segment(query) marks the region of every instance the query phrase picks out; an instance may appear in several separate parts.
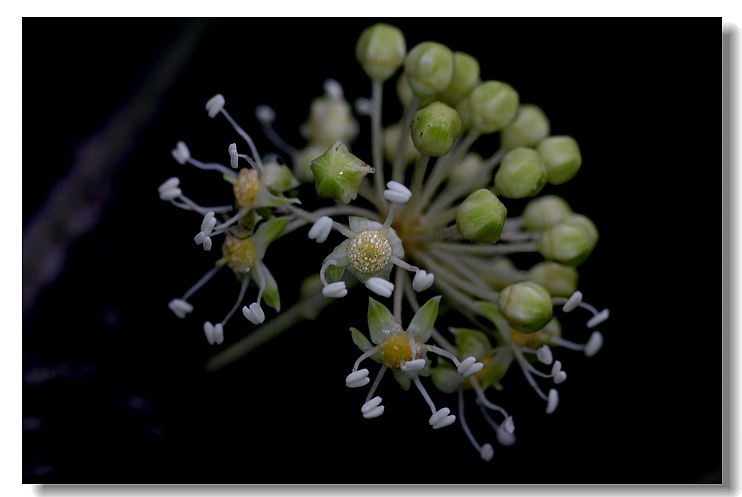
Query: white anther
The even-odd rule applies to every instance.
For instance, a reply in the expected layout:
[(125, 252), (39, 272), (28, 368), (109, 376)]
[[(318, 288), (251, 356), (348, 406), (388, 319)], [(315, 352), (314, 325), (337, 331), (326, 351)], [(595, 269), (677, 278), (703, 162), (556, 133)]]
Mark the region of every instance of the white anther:
[(496, 435), (498, 443), (503, 446), (510, 446), (514, 444), (516, 440), (516, 436), (512, 433), (508, 433), (508, 432), (502, 429), (496, 429)]
[(570, 312), (576, 308), (582, 301), (582, 293), (579, 291), (575, 291), (564, 305), (562, 310), (565, 312)]
[(364, 386), (370, 382), (370, 378), (365, 378), (356, 382), (348, 383), (346, 383), (346, 387), (353, 388), (358, 388)]
[(211, 322), (205, 322), (204, 325), (203, 329), (209, 344), (215, 344), (214, 327)]
[(178, 141), (176, 144), (176, 148), (172, 149), (171, 154), (174, 159), (180, 164), (182, 165), (186, 164), (191, 157), (189, 149), (183, 141)]
[(406, 372), (410, 372), (422, 370), (425, 366), (425, 359), (418, 359), (416, 360), (408, 361), (401, 366), (401, 369)]
[(206, 102), (206, 109), (210, 118), (214, 118), (223, 108), (225, 104), (225, 99), (221, 94), (217, 94)]
[(186, 317), (187, 314), (193, 311), (193, 306), (185, 300), (179, 299), (172, 299), (168, 304), (168, 306), (173, 313), (178, 317), (182, 319)]
[(561, 370), (561, 366), (562, 366), (561, 362), (557, 360), (556, 362), (555, 360), (552, 368), (551, 373), (552, 376), (556, 376)]
[(501, 429), (507, 433), (511, 435), (514, 431), (514, 424), (512, 416), (508, 416), (503, 422), (501, 426)]
[(197, 245), (201, 245), (204, 241), (206, 237), (206, 234), (202, 231), (201, 231), (194, 237), (194, 241)]
[(238, 167), (238, 155), (237, 148), (235, 143), (233, 143), (229, 145), (228, 150), (230, 158), (230, 164), (233, 169), (237, 169)]
[(465, 359), (465, 360), (461, 362), (457, 370), (458, 370), (459, 374), (463, 374), (476, 362), (476, 358), (472, 356), (470, 356)]
[(257, 325), (263, 323), (265, 320), (265, 315), (262, 309), (259, 304), (256, 302), (247, 307), (248, 306), (244, 306), (242, 310), (245, 317), (252, 323)]
[(173, 200), (181, 196), (182, 192), (180, 188), (176, 188), (160, 194), (160, 199), (163, 200), (168, 201)]
[(480, 455), (483, 460), (488, 462), (493, 458), (494, 454), (494, 450), (491, 444), (487, 443), (481, 447), (480, 450)]
[(350, 374), (346, 378), (346, 386), (353, 388), (368, 383), (368, 369), (365, 368), (354, 372)]
[(390, 297), (394, 290), (394, 284), (381, 278), (377, 277), (371, 277), (366, 281), (366, 285), (368, 289), (379, 295), (383, 297)]
[(347, 291), (345, 283), (346, 282), (341, 281), (333, 283), (324, 286), (322, 292), (323, 296), (330, 298), (341, 298), (347, 295)]
[(559, 384), (566, 380), (567, 376), (565, 371), (559, 371), (554, 377), (554, 382), (555, 384)]
[(203, 241), (203, 247), (205, 251), (210, 251), (212, 247), (212, 240), (210, 237), (206, 236)]
[(553, 355), (548, 346), (545, 345), (537, 350), (537, 359), (542, 363), (548, 365), (552, 363), (553, 359)]
[(548, 397), (547, 404), (546, 413), (549, 414), (553, 413), (557, 407), (559, 402), (559, 398), (557, 390), (552, 388), (549, 392)]
[(596, 326), (606, 320), (609, 316), (609, 310), (606, 308), (589, 320), (586, 325), (588, 328), (592, 328)]
[(484, 364), (480, 362), (476, 362), (478, 363), (475, 363), (466, 370), (463, 374), (464, 378), (469, 377), (475, 374), (481, 370), (484, 366)]
[(587, 357), (591, 357), (595, 355), (599, 351), (603, 344), (603, 338), (602, 334), (598, 331), (594, 331), (591, 335), (588, 341), (585, 346), (584, 352)]
[(372, 102), (369, 98), (362, 97), (357, 98), (354, 103), (355, 110), (357, 114), (362, 115), (368, 116), (372, 114)]
[(209, 211), (205, 216), (202, 224), (201, 229), (207, 236), (210, 235), (214, 228), (217, 223), (215, 216), (213, 211)]
[(363, 414), (363, 418), (370, 419), (375, 418), (383, 414), (384, 410), (384, 406), (379, 406), (368, 412)]
[(453, 415), (449, 415), (451, 409), (443, 408), (431, 416), (429, 423), (433, 429), (438, 429), (449, 425), (456, 421), (456, 417)]
[(275, 121), (276, 115), (274, 109), (267, 105), (261, 104), (256, 107), (255, 112), (256, 119), (262, 124), (271, 124)]
[(171, 177), (163, 183), (158, 187), (158, 191), (161, 195), (164, 191), (165, 192), (169, 191), (178, 187), (180, 182), (178, 177)]
[(366, 414), (367, 413), (371, 411), (381, 404), (382, 398), (379, 396), (377, 396), (365, 403), (362, 407), (362, 413)]
[(333, 222), (331, 218), (327, 216), (322, 216), (314, 223), (312, 227), (309, 231), (308, 236), (310, 239), (314, 239), (318, 243), (323, 243), (327, 238), (332, 229), (332, 224)]
[(323, 83), (323, 89), (325, 93), (329, 98), (334, 99), (342, 99), (344, 95), (343, 88), (341, 84), (337, 81), (331, 78), (327, 78)]
[(222, 343), (224, 339), (223, 326), (220, 322), (214, 326), (214, 338), (217, 345), (221, 344)]
[(384, 198), (390, 202), (403, 204), (408, 202), (412, 195), (410, 190), (400, 183), (393, 181), (391, 181), (386, 184), (388, 189), (383, 192)]
[(424, 270), (419, 270), (413, 279), (412, 285), (413, 289), (417, 292), (421, 292), (428, 289), (433, 284), (434, 280), (434, 274), (428, 273)]

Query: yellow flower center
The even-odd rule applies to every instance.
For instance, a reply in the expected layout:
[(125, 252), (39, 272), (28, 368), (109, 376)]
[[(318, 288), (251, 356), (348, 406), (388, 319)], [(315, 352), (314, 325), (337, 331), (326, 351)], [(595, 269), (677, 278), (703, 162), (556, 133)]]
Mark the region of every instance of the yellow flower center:
[(242, 208), (251, 206), (260, 187), (257, 177), (257, 171), (253, 169), (244, 168), (239, 171), (237, 182), (233, 187), (233, 191), (235, 196), (236, 207)]
[[(393, 371), (398, 372), (402, 371), (401, 366), (406, 362), (417, 358), (417, 349), (414, 358), (412, 353), (409, 339), (402, 333), (396, 333), (386, 338), (382, 343), (382, 349), (379, 358), (379, 360)], [(415, 340), (415, 349), (419, 347)]]
[(228, 234), (222, 248), (223, 256), (228, 260), (227, 265), (236, 273), (247, 273), (253, 268), (256, 262), (256, 252), (253, 244), (249, 238), (240, 239)]
[(376, 274), (386, 267), (390, 260), (392, 252), (391, 244), (385, 236), (374, 230), (366, 230), (357, 235), (349, 245), (347, 249), (347, 256), (352, 266), (358, 271), (366, 275)]

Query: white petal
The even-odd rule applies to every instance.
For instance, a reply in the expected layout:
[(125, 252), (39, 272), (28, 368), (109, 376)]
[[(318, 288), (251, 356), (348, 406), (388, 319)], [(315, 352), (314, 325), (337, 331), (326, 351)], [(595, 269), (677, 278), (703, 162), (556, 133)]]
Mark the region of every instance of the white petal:
[(217, 94), (206, 102), (206, 109), (210, 118), (214, 118), (223, 108), (225, 104), (225, 99), (221, 94)]
[(586, 325), (588, 328), (592, 328), (596, 326), (606, 320), (609, 316), (609, 309), (604, 309), (588, 321)]
[(378, 406), (382, 402), (382, 398), (379, 396), (377, 396), (365, 403), (362, 407), (362, 413), (366, 413), (372, 410)]
[(366, 285), (370, 290), (379, 295), (383, 297), (390, 297), (394, 290), (394, 284), (381, 278), (375, 277), (371, 277), (366, 281)]
[(564, 305), (562, 310), (565, 312), (570, 312), (576, 308), (580, 304), (582, 300), (582, 295), (580, 291), (575, 291)]
[(546, 413), (549, 414), (553, 413), (557, 407), (559, 402), (559, 398), (557, 390), (552, 388), (549, 392), (548, 397), (547, 404)]
[(588, 341), (585, 346), (584, 352), (587, 357), (591, 357), (595, 355), (599, 351), (603, 344), (603, 339), (602, 334), (598, 331), (594, 331), (591, 335)]
[(323, 296), (330, 298), (341, 298), (347, 295), (347, 291), (345, 283), (346, 282), (340, 281), (324, 286), (322, 292)]
[(537, 359), (544, 364), (549, 365), (553, 362), (553, 356), (548, 346), (545, 345), (537, 350)]

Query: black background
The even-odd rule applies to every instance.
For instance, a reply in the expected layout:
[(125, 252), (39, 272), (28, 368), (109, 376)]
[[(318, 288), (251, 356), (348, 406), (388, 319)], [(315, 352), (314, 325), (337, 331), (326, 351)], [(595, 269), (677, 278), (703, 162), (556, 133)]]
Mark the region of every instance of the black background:
[[(718, 19), (687, 20), (582, 19), (409, 19), (390, 21), (404, 30), (409, 48), (430, 39), (478, 57), (484, 79), (504, 80), (518, 89), (522, 102), (539, 104), (551, 119), (552, 133), (574, 135), (583, 151), (583, 167), (572, 183), (543, 190), (564, 196), (575, 210), (594, 219), (602, 237), (590, 259), (581, 267), (581, 288), (587, 302), (611, 309), (611, 319), (599, 327), (606, 343), (594, 359), (562, 349), (555, 352), (570, 377), (559, 389), (562, 403), (552, 416), (515, 367), (503, 381), (505, 391), (488, 395), (514, 416), (518, 441), (513, 447), (501, 448), (469, 398), (467, 419), (479, 443), (492, 442), (497, 453), (491, 463), (481, 461), (458, 425), (434, 432), (428, 425), (429, 409), (417, 391), (402, 392), (389, 375), (378, 388), (387, 412), (376, 420), (364, 420), (359, 410), (367, 392), (347, 389), (343, 382), (358, 354), (346, 328), (365, 329), (366, 290), (359, 290), (317, 321), (295, 327), (236, 364), (214, 373), (203, 372), (206, 358), (246, 335), (253, 327), (238, 313), (226, 327), (223, 346), (207, 345), (201, 323), (219, 321), (234, 303), (239, 287), (230, 274), (221, 274), (191, 299), (196, 311), (181, 322), (166, 307), (210, 268), (218, 253), (206, 254), (191, 241), (200, 219), (159, 200), (155, 188), (170, 176), (180, 176), (184, 193), (203, 205), (223, 205), (230, 189), (214, 175), (176, 164), (169, 154), (177, 140), (185, 140), (196, 159), (226, 163), (226, 147), (238, 138), (223, 118), (207, 118), (203, 105), (213, 94), (224, 93), (230, 114), (253, 136), (261, 153), (275, 150), (262, 136), (252, 114), (256, 105), (266, 102), (277, 111), (276, 129), (292, 144), (303, 145), (297, 129), (328, 76), (343, 83), (348, 100), (370, 95), (370, 83), (353, 57), (359, 31), (377, 20), (282, 20), (248, 19), (195, 22), (180, 20), (25, 20), (23, 24), (23, 228), (38, 219), (39, 207), (67, 173), (79, 150), (132, 96), (147, 86), (157, 59), (187, 30), (204, 32), (186, 66), (164, 98), (148, 103), (156, 118), (127, 140), (104, 188), (75, 191), (101, 207), (99, 224), (68, 247), (62, 272), (33, 299), (23, 318), (23, 483), (521, 483), (720, 483), (722, 458), (720, 336), (710, 321), (710, 168), (718, 142), (718, 113), (711, 120), (712, 73), (718, 111)], [(317, 271), (330, 243), (317, 248), (302, 229), (272, 248), (265, 261), (278, 281), (285, 309), (297, 295), (300, 278)], [(387, 82), (383, 124), (397, 120), (402, 110)], [(361, 135), (353, 152), (369, 157), (369, 120), (360, 117)], [(590, 332), (576, 323), (564, 336), (585, 343)], [(426, 382), (437, 405), (456, 408), (455, 398), (438, 393)], [(475, 146), (483, 155), (494, 152), (497, 142)], [(516, 215), (523, 203), (506, 204)], [(54, 152), (41, 161), (39, 150)]]

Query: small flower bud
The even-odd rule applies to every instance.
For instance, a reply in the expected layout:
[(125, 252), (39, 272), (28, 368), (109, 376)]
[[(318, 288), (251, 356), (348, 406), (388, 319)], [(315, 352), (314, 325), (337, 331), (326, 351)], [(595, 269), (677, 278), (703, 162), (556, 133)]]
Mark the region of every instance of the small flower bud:
[(357, 157), (349, 152), (347, 147), (342, 142), (338, 141), (327, 149), (323, 155), (313, 160), (311, 164), (311, 170), (316, 180), (315, 186), (317, 194), (321, 197), (339, 199), (346, 204), (356, 199), (362, 181), (366, 174), (374, 172), (374, 168), (367, 165)]
[(547, 229), (537, 241), (537, 248), (540, 254), (545, 258), (569, 265), (576, 266), (585, 261), (596, 245), (598, 238), (598, 232), (593, 222), (585, 216), (574, 214), (561, 222)]
[(440, 100), (449, 105), (454, 106), (467, 96), (480, 82), (480, 66), (478, 60), (469, 54), (457, 51), (453, 53), (453, 74), (451, 82), (447, 88), (439, 96)]
[(498, 81), (486, 81), (478, 85), (469, 96), (469, 103), (472, 114), (472, 128), (482, 134), (487, 134), (502, 130), (514, 120), (518, 112), (519, 100), (519, 95), (509, 84)]
[(382, 23), (378, 23), (366, 29), (362, 32), (356, 45), (356, 57), (365, 72), (371, 80), (381, 82), (385, 81), (392, 76), (403, 63), (406, 52), (406, 43), (403, 33), (397, 27)]
[(395, 88), (399, 101), (405, 109), (410, 103), (414, 95), (406, 76), (403, 72), (397, 80), (395, 84)]
[(547, 173), (547, 182), (556, 185), (562, 184), (568, 181), (574, 177), (580, 168), (582, 161), (580, 150), (576, 140), (569, 136), (564, 135), (560, 136), (553, 136), (542, 139), (536, 146), (537, 151), (541, 157), (546, 167)]
[(448, 153), (461, 130), (461, 122), (457, 111), (444, 103), (436, 101), (417, 111), (412, 121), (411, 130), (411, 136), (416, 149), (420, 152), (429, 156), (442, 156)]
[(472, 129), (474, 121), (473, 116), (471, 109), (470, 98), (467, 97), (463, 99), (455, 106), (461, 120), (462, 124), (462, 130), (468, 131)]
[[(459, 185), (466, 183), (480, 170), (485, 160), (480, 155), (475, 152), (468, 152), (460, 161), (456, 166), (452, 168), (448, 180), (450, 184)], [(470, 192), (487, 186), (489, 179), (486, 174), (484, 175), (471, 187)]]
[(527, 271), (526, 276), (527, 281), (531, 281), (546, 288), (553, 297), (563, 297), (568, 298), (577, 291), (577, 287), (579, 275), (575, 267), (563, 265), (552, 261), (544, 261), (535, 265)]
[(223, 108), (225, 104), (225, 98), (220, 94), (215, 95), (215, 96), (208, 100), (205, 107), (208, 112), (208, 116), (213, 119)]
[(521, 216), (523, 229), (530, 231), (542, 231), (560, 222), (573, 213), (572, 209), (564, 199), (555, 195), (546, 195), (534, 199), (528, 202), (525, 207)]
[(553, 317), (553, 312), (551, 296), (547, 290), (541, 286), (531, 282), (519, 282), (505, 288), (500, 294), (498, 300), (498, 307), (511, 326), (517, 331), (528, 334), (537, 332), (546, 326)]
[(514, 121), (502, 130), (500, 137), (501, 146), (507, 150), (511, 150), (518, 147), (533, 147), (542, 139), (549, 135), (550, 129), (550, 122), (541, 108), (532, 104), (524, 104), (519, 107), (518, 113)]
[(514, 199), (534, 196), (539, 193), (546, 183), (546, 169), (536, 150), (521, 147), (510, 151), (504, 155), (494, 180), (495, 191), (498, 195)]
[(405, 59), (404, 69), (407, 80), (414, 94), (420, 98), (431, 97), (445, 90), (450, 84), (453, 74), (453, 54), (449, 48), (439, 43), (429, 41), (420, 43), (410, 50)]
[(492, 244), (500, 238), (507, 214), (507, 209), (493, 193), (486, 189), (480, 189), (470, 195), (456, 210), (456, 226), (463, 237), (474, 242)]
[(401, 129), (400, 123), (396, 123), (389, 126), (384, 129), (384, 156), (388, 162), (393, 163), (400, 138), (405, 137), (407, 142), (405, 146), (404, 159), (404, 164), (410, 164), (415, 161), (419, 154), (412, 140), (411, 134)]

